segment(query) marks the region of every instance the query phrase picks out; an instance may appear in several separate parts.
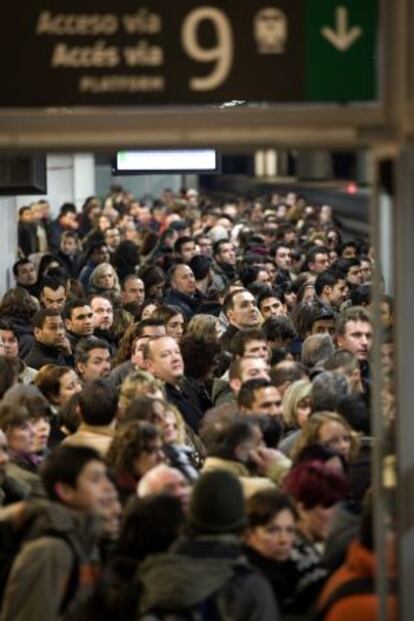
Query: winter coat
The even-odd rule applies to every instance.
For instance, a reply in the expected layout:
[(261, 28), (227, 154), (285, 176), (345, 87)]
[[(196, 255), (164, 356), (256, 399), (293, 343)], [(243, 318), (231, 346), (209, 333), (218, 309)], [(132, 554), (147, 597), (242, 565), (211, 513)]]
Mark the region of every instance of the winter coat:
[(269, 581), (271, 585), (277, 602), (280, 608), (282, 613), (284, 612), (285, 604), (294, 597), (299, 576), (297, 569), (296, 563), (290, 559), (283, 561), (277, 561), (268, 559), (249, 546), (245, 546), (244, 550), (249, 562), (261, 572)]
[(17, 481), (26, 496), (38, 498), (45, 498), (45, 493), (44, 488), (36, 467), (27, 460), (26, 461), (23, 457), (13, 456), (6, 466), (6, 472), (8, 476)]
[(139, 569), (140, 591), (139, 611), (141, 615), (156, 607), (167, 610), (185, 610), (196, 605), (220, 590), (219, 602), (228, 615), (224, 617), (237, 621), (278, 621), (279, 615), (270, 585), (246, 560), (241, 553), (241, 548), (237, 538), (230, 535), (221, 536), (209, 536), (180, 540), (172, 547), (171, 552), (150, 557), (143, 562)]
[(71, 446), (86, 446), (94, 449), (103, 457), (105, 457), (113, 440), (115, 429), (114, 425), (98, 426), (87, 425), (86, 423), (81, 423), (77, 430), (74, 434), (67, 436), (61, 444)]
[(46, 345), (35, 340), (34, 343), (29, 353), (24, 360), (27, 365), (32, 368), (38, 370), (43, 366), (47, 364), (54, 364), (60, 366), (67, 365), (71, 366), (71, 360), (69, 356), (65, 356), (58, 348)]
[[(374, 553), (355, 540), (350, 545), (345, 562), (328, 580), (319, 599), (317, 607), (320, 611), (334, 592), (341, 586), (352, 580), (370, 578), (374, 578), (376, 561)], [(369, 593), (356, 593), (339, 600), (330, 607), (325, 616), (324, 621), (348, 621), (354, 619), (360, 621), (375, 621), (378, 617), (378, 598), (375, 592)], [(395, 594), (388, 594), (388, 609), (387, 620), (397, 621), (397, 599)]]
[(215, 470), (224, 470), (233, 474), (238, 477), (243, 489), (244, 496), (248, 498), (257, 492), (265, 489), (274, 488), (275, 484), (268, 478), (260, 476), (252, 476), (247, 467), (240, 462), (228, 459), (224, 459), (216, 457), (207, 457), (202, 468), (202, 472), (207, 472)]
[[(48, 501), (38, 501), (28, 505), (23, 543), (15, 559), (6, 585), (0, 617), (0, 621), (25, 621), (29, 619), (45, 621), (56, 621), (59, 617), (59, 610), (66, 595), (66, 588), (77, 562), (77, 587), (66, 611), (69, 619), (77, 616), (69, 617), (69, 612), (74, 610), (89, 598), (100, 573), (99, 555), (96, 548), (101, 526), (95, 517), (70, 510), (62, 504)], [(63, 533), (62, 538), (52, 534), (56, 532)]]
[(175, 289), (170, 289), (164, 301), (166, 305), (171, 305), (175, 306), (179, 308), (183, 314), (186, 320), (189, 320), (197, 312), (197, 308), (199, 304), (199, 300), (191, 296), (185, 294)]

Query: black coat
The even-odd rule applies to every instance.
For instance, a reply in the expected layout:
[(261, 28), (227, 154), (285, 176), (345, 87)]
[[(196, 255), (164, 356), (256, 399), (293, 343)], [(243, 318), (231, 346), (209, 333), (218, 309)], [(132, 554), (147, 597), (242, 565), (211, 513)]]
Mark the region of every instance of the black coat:
[(199, 303), (198, 299), (191, 296), (185, 294), (175, 289), (171, 289), (167, 295), (165, 299), (165, 304), (169, 305), (173, 305), (179, 308), (182, 312), (186, 320), (189, 320), (197, 311)]
[(28, 366), (37, 370), (47, 364), (55, 364), (60, 366), (67, 365), (71, 366), (71, 361), (70, 357), (64, 355), (60, 350), (55, 347), (46, 345), (35, 340), (33, 345), (29, 353), (24, 360)]
[(185, 422), (194, 432), (198, 433), (199, 426), (203, 416), (204, 415), (203, 404), (200, 398), (195, 393), (193, 383), (187, 377), (182, 379), (179, 387), (174, 386), (171, 384), (166, 384), (165, 388), (168, 401), (177, 407), (183, 417)]

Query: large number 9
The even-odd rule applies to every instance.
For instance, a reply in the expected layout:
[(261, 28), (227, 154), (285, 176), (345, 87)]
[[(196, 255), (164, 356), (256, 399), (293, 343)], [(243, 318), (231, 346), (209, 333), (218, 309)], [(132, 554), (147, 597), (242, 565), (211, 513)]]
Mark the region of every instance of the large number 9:
[[(196, 91), (207, 91), (212, 90), (220, 86), (226, 79), (231, 69), (234, 55), (233, 35), (231, 25), (228, 19), (224, 13), (218, 9), (211, 7), (201, 7), (190, 12), (183, 23), (182, 34), (182, 40), (183, 46), (188, 56), (199, 62), (211, 62), (216, 61), (216, 65), (211, 73), (204, 77), (195, 77), (190, 79), (189, 84), (191, 90)], [(217, 42), (217, 46), (209, 48), (201, 47), (198, 36), (199, 25), (204, 20), (210, 20), (214, 26), (216, 32)]]

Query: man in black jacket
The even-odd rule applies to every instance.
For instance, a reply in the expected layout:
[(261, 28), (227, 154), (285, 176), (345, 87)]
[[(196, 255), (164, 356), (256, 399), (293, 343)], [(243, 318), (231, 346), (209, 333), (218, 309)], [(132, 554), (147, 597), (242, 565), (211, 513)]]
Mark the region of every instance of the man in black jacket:
[(34, 329), (34, 333), (35, 341), (29, 353), (25, 359), (26, 364), (30, 367), (38, 369), (47, 364), (70, 365), (72, 361), (70, 344), (65, 332), (63, 320), (59, 311), (50, 309), (41, 309), (35, 313), (32, 321)]
[(188, 320), (195, 314), (199, 301), (194, 295), (196, 288), (196, 281), (192, 270), (187, 264), (178, 264), (171, 268), (170, 274), (171, 288), (165, 299), (165, 304), (177, 306), (182, 312), (185, 318)]
[(68, 337), (72, 348), (72, 352), (74, 352), (79, 340), (92, 336), (94, 329), (93, 311), (88, 303), (83, 299), (76, 298), (66, 302), (63, 312), (63, 316)]
[(184, 367), (183, 360), (180, 349), (175, 339), (167, 336), (162, 336), (149, 339), (144, 348), (144, 358), (147, 370), (156, 378), (164, 382), (168, 400), (178, 408), (187, 424), (197, 433), (199, 425), (204, 413), (202, 408), (201, 401), (198, 396), (190, 379), (184, 376)]

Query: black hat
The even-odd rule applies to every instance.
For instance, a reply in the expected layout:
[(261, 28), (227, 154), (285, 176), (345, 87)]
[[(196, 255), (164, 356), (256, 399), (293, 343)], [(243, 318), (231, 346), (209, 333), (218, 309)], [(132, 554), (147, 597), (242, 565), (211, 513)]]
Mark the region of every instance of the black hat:
[(212, 260), (210, 257), (199, 254), (194, 256), (190, 261), (189, 264), (194, 274), (196, 280), (201, 280), (206, 277), (210, 269), (212, 264)]
[(205, 473), (198, 479), (194, 487), (191, 499), (188, 520), (189, 525), (194, 527), (198, 531), (204, 533), (215, 533), (219, 534), (234, 533), (242, 529), (246, 525), (245, 506), (241, 484), (234, 475), (226, 471), (217, 470)]

